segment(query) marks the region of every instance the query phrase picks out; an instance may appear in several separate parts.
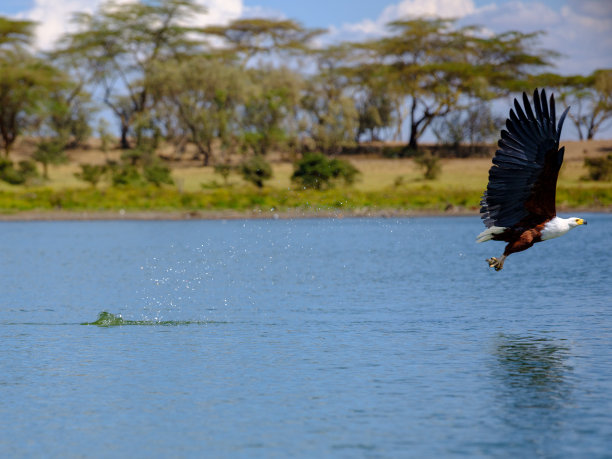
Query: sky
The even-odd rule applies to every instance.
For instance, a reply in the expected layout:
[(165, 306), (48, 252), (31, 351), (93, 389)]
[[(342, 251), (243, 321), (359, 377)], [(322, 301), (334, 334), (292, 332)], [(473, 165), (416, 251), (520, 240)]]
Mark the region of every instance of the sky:
[[(293, 19), (310, 28), (325, 28), (329, 32), (322, 38), (329, 42), (380, 37), (386, 33), (385, 24), (391, 21), (411, 17), (433, 16), (457, 18), (459, 25), (480, 25), (486, 33), (499, 33), (511, 30), (524, 32), (545, 31), (540, 43), (541, 48), (554, 50), (561, 54), (550, 71), (566, 75), (573, 74), (586, 75), (597, 69), (612, 68), (612, 0), (196, 0), (207, 7), (208, 13), (197, 19), (202, 24), (222, 24), (241, 17), (267, 17)], [(101, 0), (0, 0), (0, 15), (38, 21), (36, 45), (41, 49), (49, 49), (61, 34), (70, 30), (70, 16), (73, 11), (93, 12)], [(135, 0), (115, 0), (125, 2)]]
[[(541, 47), (558, 51), (562, 56), (556, 61), (557, 67), (550, 70), (563, 74), (587, 74), (598, 68), (612, 68), (612, 0), (375, 0), (197, 0), (208, 8), (208, 14), (200, 18), (201, 23), (224, 23), (240, 17), (264, 16), (297, 20), (305, 26), (329, 29), (325, 39), (331, 41), (356, 40), (380, 36), (385, 33), (385, 23), (405, 17), (432, 16), (453, 17), (458, 19), (460, 25), (476, 24), (481, 26), (487, 31), (498, 33), (510, 30), (518, 30), (524, 32), (545, 31), (546, 35), (541, 40)], [(41, 49), (50, 48), (57, 37), (70, 28), (69, 19), (72, 11), (94, 11), (100, 0), (0, 0), (0, 15), (16, 18), (25, 18), (38, 21), (37, 44)]]

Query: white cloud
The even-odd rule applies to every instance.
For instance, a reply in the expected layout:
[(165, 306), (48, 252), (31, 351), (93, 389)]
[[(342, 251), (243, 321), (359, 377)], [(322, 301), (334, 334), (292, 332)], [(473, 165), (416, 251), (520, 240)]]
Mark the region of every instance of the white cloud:
[(562, 74), (588, 74), (597, 68), (612, 67), (612, 16), (601, 14), (603, 10), (592, 7), (575, 8), (570, 2), (555, 9), (538, 2), (515, 1), (501, 4), (491, 4), (477, 10), (460, 21), (461, 25), (472, 24), (483, 25), (497, 33), (512, 30), (527, 32), (544, 31), (538, 42), (541, 48), (553, 50), (562, 54), (559, 58), (553, 59), (556, 66), (553, 70)]
[(355, 23), (347, 24), (331, 29), (329, 37), (334, 40), (357, 40), (384, 35), (388, 32), (385, 26), (388, 22), (408, 17), (445, 17), (458, 19), (458, 25), (480, 25), (485, 35), (515, 30), (527, 33), (538, 31), (546, 32), (538, 41), (540, 47), (556, 51), (563, 55), (555, 60), (557, 67), (554, 71), (564, 74), (588, 74), (598, 68), (612, 68), (612, 2), (600, 0), (563, 0), (556, 9), (536, 1), (521, 0), (499, 3), (492, 1), (477, 8), (472, 0), (403, 0), (385, 8), (375, 20), (368, 19)]
[(201, 0), (197, 3), (203, 4), (207, 9), (207, 13), (200, 17), (201, 23), (203, 25), (222, 24), (226, 24), (230, 21), (235, 19), (241, 16), (244, 10), (244, 8), (242, 0)]
[(71, 29), (70, 21), (74, 12), (87, 12), (91, 13), (95, 9), (97, 2), (84, 0), (69, 0), (60, 2), (52, 0), (35, 0), (35, 6), (30, 10), (19, 14), (20, 18), (32, 20), (37, 22), (35, 46), (41, 49), (50, 49), (61, 34)]
[(243, 12), (242, 17), (257, 18), (270, 18), (274, 19), (283, 20), (287, 19), (287, 16), (281, 11), (275, 9), (267, 8), (259, 6), (253, 6), (251, 7), (245, 6)]
[[(18, 17), (38, 22), (35, 45), (39, 49), (47, 50), (53, 47), (56, 41), (63, 33), (71, 31), (73, 26), (69, 23), (74, 12), (84, 12), (93, 13), (103, 1), (99, 0), (35, 0), (35, 6), (30, 10), (20, 13)], [(199, 0), (198, 2), (207, 8), (207, 13), (194, 18), (192, 24), (201, 26), (213, 24), (223, 24), (242, 15), (244, 7), (241, 0)], [(116, 0), (117, 3), (127, 3), (135, 0)]]
[(476, 9), (472, 0), (404, 0), (395, 5), (391, 5), (385, 8), (379, 17), (379, 21), (388, 22), (408, 17), (433, 17), (460, 18), (470, 14)]
[(386, 24), (393, 21), (407, 18), (428, 17), (460, 18), (475, 12), (475, 6), (473, 0), (402, 0), (399, 3), (387, 6), (382, 12), (376, 20), (366, 19), (360, 22), (351, 24), (344, 24), (339, 28), (334, 30), (332, 34), (341, 35), (346, 34), (351, 36), (360, 35), (372, 36), (377, 35), (383, 35), (386, 31)]

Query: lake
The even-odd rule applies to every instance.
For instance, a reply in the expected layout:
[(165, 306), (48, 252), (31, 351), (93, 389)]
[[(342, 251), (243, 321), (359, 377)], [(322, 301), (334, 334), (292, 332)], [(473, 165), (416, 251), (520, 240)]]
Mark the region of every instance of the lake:
[[(475, 244), (475, 236), (484, 228), (477, 217), (148, 222), (1, 222), (0, 229), (0, 453), (2, 457), (483, 457), (610, 457), (612, 438), (612, 214), (583, 215), (590, 224), (508, 258), (503, 272), (489, 270), (484, 259), (502, 253), (504, 243)], [(104, 310), (114, 315), (107, 326), (91, 325)]]

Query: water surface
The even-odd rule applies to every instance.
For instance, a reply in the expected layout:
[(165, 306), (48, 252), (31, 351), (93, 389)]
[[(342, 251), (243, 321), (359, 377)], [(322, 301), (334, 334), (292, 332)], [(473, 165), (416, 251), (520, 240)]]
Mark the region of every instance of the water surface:
[[(0, 228), (0, 454), (4, 457), (42, 456), (51, 457), (285, 457), (289, 456), (364, 457), (609, 457), (612, 438), (612, 288), (610, 263), (612, 224), (611, 215), (587, 215), (589, 225), (509, 258), (502, 273), (489, 270), (484, 259), (502, 252), (503, 243), (473, 243), (482, 226), (478, 218), (367, 219), (272, 221), (98, 222), (2, 222)], [(91, 326), (105, 310), (120, 321)]]

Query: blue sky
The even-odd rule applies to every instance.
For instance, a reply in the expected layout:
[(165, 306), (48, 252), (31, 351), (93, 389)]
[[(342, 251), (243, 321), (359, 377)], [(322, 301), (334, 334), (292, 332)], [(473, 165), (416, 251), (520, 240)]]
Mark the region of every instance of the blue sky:
[[(460, 24), (478, 24), (495, 33), (511, 30), (530, 32), (542, 30), (547, 34), (540, 40), (543, 47), (557, 51), (563, 54), (555, 71), (566, 74), (587, 74), (598, 68), (612, 68), (612, 0), (331, 0), (196, 0), (208, 7), (209, 13), (201, 21), (209, 23), (223, 23), (239, 17), (252, 16), (266, 16), (296, 19), (307, 27), (329, 28), (328, 40), (361, 39), (384, 34), (384, 23), (404, 17), (426, 15), (451, 16), (459, 19)], [(80, 10), (93, 11), (101, 0), (0, 0), (0, 14), (36, 20), (41, 24), (38, 31), (38, 45), (42, 48), (49, 48), (57, 37), (69, 27), (68, 22), (71, 11)]]

